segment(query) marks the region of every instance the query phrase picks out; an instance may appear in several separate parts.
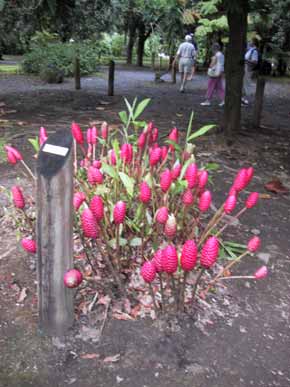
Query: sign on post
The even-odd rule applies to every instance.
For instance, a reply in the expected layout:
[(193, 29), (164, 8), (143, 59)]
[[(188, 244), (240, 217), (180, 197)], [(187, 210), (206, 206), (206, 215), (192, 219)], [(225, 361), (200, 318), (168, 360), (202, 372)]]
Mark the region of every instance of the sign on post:
[(72, 326), (74, 318), (73, 295), (72, 290), (65, 287), (63, 281), (63, 276), (65, 272), (73, 267), (73, 166), (72, 137), (69, 129), (54, 134), (49, 137), (39, 152), (37, 166), (37, 235), (38, 257), (38, 295), (39, 317), (39, 327), (42, 334), (61, 336)]

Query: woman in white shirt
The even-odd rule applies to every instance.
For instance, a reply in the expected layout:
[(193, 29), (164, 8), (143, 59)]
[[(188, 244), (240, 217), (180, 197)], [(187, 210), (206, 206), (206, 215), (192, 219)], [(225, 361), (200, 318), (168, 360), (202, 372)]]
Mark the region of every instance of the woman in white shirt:
[(220, 102), (219, 106), (224, 106), (225, 91), (223, 82), (224, 64), (224, 56), (218, 43), (214, 43), (212, 47), (213, 57), (211, 58), (211, 62), (208, 71), (209, 80), (208, 81), (208, 86), (206, 94), (206, 100), (200, 104), (203, 106), (211, 106), (211, 100), (213, 96), (214, 92), (216, 92), (220, 98)]

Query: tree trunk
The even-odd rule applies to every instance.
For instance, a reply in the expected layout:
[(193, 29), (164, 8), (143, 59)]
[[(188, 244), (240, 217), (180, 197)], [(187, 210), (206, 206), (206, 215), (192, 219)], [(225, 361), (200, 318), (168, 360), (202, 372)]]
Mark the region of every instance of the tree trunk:
[(241, 103), (244, 69), (244, 55), (246, 46), (247, 32), (248, 0), (237, 0), (235, 5), (229, 5), (227, 15), (229, 26), (229, 42), (226, 53), (226, 92), (224, 118), (224, 130), (228, 140), (232, 143), (234, 135), (240, 130), (241, 112)]
[(135, 45), (136, 30), (136, 26), (134, 22), (131, 22), (129, 26), (128, 36), (127, 55), (127, 64), (132, 64), (133, 51), (134, 43)]
[(146, 39), (147, 37), (145, 34), (145, 26), (143, 22), (141, 22), (138, 27), (138, 37), (137, 56), (137, 66), (142, 67), (143, 65), (144, 48)]

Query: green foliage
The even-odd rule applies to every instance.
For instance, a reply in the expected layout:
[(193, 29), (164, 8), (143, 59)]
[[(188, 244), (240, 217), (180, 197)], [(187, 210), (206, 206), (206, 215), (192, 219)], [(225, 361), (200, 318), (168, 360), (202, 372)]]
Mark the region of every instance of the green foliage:
[(78, 54), (80, 58), (81, 72), (84, 75), (89, 74), (95, 71), (99, 58), (104, 52), (104, 48), (99, 46), (94, 42), (89, 42), (78, 45), (79, 44), (63, 43), (49, 44), (43, 47), (41, 46), (33, 48), (30, 52), (24, 55), (24, 59), (22, 64), (24, 72), (31, 73), (40, 74), (42, 70), (48, 66), (55, 66), (57, 69), (62, 70), (65, 76), (69, 76), (73, 75), (74, 67), (74, 59), (76, 54)]

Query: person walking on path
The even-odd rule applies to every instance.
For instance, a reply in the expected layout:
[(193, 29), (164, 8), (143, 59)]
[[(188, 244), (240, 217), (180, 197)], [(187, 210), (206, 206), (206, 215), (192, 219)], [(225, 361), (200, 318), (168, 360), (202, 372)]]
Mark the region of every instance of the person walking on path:
[(196, 52), (195, 47), (192, 43), (192, 39), (191, 35), (186, 35), (185, 38), (185, 42), (181, 43), (179, 47), (177, 52), (176, 57), (173, 62), (174, 67), (177, 59), (179, 63), (179, 71), (181, 74), (181, 83), (180, 92), (184, 92), (188, 76), (191, 73), (194, 62), (194, 60)]
[(245, 67), (243, 85), (243, 95), (242, 102), (245, 106), (249, 104), (248, 98), (251, 94), (251, 89), (252, 81), (256, 74), (258, 62), (259, 60), (259, 54), (257, 46), (258, 46), (258, 40), (255, 38), (253, 38), (249, 45), (249, 47), (246, 52), (245, 57)]
[(224, 56), (218, 43), (214, 43), (212, 47), (213, 56), (212, 56), (208, 72), (209, 79), (208, 80), (208, 85), (206, 95), (206, 100), (200, 104), (203, 106), (211, 106), (211, 100), (215, 91), (218, 95), (221, 101), (219, 106), (224, 106), (225, 91), (223, 82), (224, 64)]

